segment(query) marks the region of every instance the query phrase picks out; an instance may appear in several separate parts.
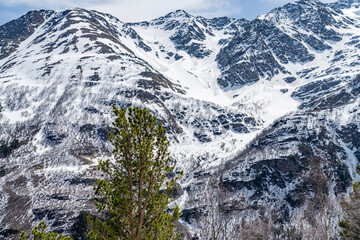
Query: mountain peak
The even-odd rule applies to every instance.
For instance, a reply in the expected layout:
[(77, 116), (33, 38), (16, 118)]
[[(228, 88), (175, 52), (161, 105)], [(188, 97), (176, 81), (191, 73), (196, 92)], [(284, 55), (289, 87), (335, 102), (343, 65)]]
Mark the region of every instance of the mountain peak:
[[(170, 22), (174, 21), (179, 22), (186, 22), (191, 19), (191, 15), (189, 14), (185, 11), (181, 9), (179, 9), (175, 11), (169, 13), (164, 16), (159, 17), (154, 19), (149, 22), (143, 22), (140, 24), (144, 24), (146, 25), (150, 23), (157, 25), (161, 25), (165, 23), (170, 21)], [(137, 23), (132, 23), (135, 24), (139, 24)]]
[(177, 10), (169, 13), (164, 17), (169, 18), (176, 18), (181, 17), (188, 18), (192, 16), (185, 11), (186, 10), (179, 9)]
[(289, 3), (289, 4), (302, 5), (314, 7), (321, 7), (326, 6), (326, 4), (319, 0), (298, 0), (293, 3)]
[(295, 2), (300, 3), (311, 3), (309, 4), (314, 3), (321, 3), (321, 1), (317, 0), (299, 0)]
[(331, 6), (332, 6), (342, 9), (349, 8), (353, 7), (358, 8), (360, 7), (360, 0), (340, 0), (336, 2), (331, 4)]
[[(176, 168), (184, 171), (184, 177), (177, 191), (185, 218), (181, 223), (190, 222), (189, 234), (203, 233), (198, 227), (196, 216), (206, 217), (209, 204), (200, 200), (217, 184), (228, 191), (230, 198), (225, 201), (229, 222), (236, 224), (235, 218), (254, 219), (265, 209), (264, 216), (274, 216), (275, 230), (285, 229), (281, 239), (287, 238), (289, 229), (296, 229), (299, 219), (315, 208), (308, 205), (316, 194), (312, 184), (313, 164), (307, 158), (319, 160), (320, 170), (326, 170), (324, 176), (329, 179), (329, 200), (347, 193), (352, 181), (351, 177), (354, 161), (360, 158), (359, 100), (360, 96), (360, 27), (357, 20), (348, 16), (349, 11), (343, 11), (317, 0), (302, 0), (286, 5), (252, 21), (231, 19), (227, 17), (208, 19), (177, 10), (152, 21), (139, 23), (121, 23), (113, 16), (92, 10), (76, 8), (53, 12), (33, 12), (0, 27), (0, 146), (0, 193), (0, 239), (4, 239), (2, 226), (29, 231), (30, 225), (48, 217), (50, 229), (71, 235), (70, 229), (80, 210), (94, 212), (92, 185), (99, 172), (95, 169), (98, 159), (108, 157), (113, 150), (107, 134), (111, 130), (112, 106), (122, 107), (137, 106), (149, 108), (163, 124), (172, 143), (171, 152)], [(334, 212), (329, 219), (332, 238), (337, 238), (336, 221), (341, 212)], [(342, 4), (359, 2), (342, 0)], [(18, 209), (19, 201), (24, 207)], [(306, 234), (314, 233), (311, 228)]]
[(19, 44), (27, 38), (34, 33), (35, 29), (43, 23), (47, 17), (51, 15), (54, 12), (50, 10), (40, 10), (38, 11), (30, 11), (24, 15), (19, 18), (6, 23), (0, 27), (0, 60), (8, 56), (12, 53), (18, 48)]

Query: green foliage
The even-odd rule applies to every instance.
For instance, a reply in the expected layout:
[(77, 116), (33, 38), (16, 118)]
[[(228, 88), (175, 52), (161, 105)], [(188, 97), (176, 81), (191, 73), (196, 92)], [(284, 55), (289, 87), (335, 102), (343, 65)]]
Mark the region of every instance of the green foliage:
[(91, 230), (88, 236), (92, 239), (122, 239), (126, 240), (153, 239), (176, 239), (180, 236), (174, 233), (175, 226), (174, 222), (179, 218), (180, 212), (178, 206), (172, 210), (172, 214), (167, 212), (167, 207), (172, 199), (172, 191), (176, 186), (176, 181), (179, 177), (168, 179), (167, 175), (175, 169), (171, 165), (172, 161), (169, 156), (168, 148), (169, 144), (163, 127), (148, 110), (136, 107), (127, 109), (112, 107), (116, 118), (113, 124), (114, 133), (109, 133), (110, 140), (114, 147), (114, 161), (108, 160), (100, 161), (99, 168), (104, 174), (104, 179), (97, 179), (94, 187), (96, 198), (95, 204), (98, 210), (108, 214), (110, 218), (105, 221), (88, 217)]
[[(61, 234), (56, 233), (52, 232), (46, 232), (47, 224), (43, 221), (36, 226), (32, 229), (30, 239), (37, 240), (72, 240), (72, 238), (70, 237), (66, 237)], [(27, 238), (25, 232), (22, 232), (20, 236), (20, 240), (26, 240)]]
[[(360, 182), (355, 182), (353, 185), (353, 194), (350, 198), (350, 201), (348, 202), (344, 200), (341, 201), (341, 205), (344, 211), (345, 215), (343, 219), (339, 222), (339, 225), (341, 229), (339, 232), (342, 240), (353, 240), (360, 239)], [(360, 173), (360, 165), (358, 165), (356, 170), (359, 175)]]
[(82, 210), (76, 220), (72, 226), (70, 230), (72, 238), (75, 240), (86, 240), (88, 239), (87, 235), (90, 230), (89, 225), (88, 227), (87, 217), (91, 215), (87, 212), (83, 211)]

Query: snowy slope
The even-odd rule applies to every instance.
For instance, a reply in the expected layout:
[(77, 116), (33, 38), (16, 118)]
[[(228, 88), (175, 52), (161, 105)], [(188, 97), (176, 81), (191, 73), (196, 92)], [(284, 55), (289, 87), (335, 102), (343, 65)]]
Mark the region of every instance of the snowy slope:
[[(185, 174), (181, 182), (182, 195), (176, 200), (185, 211), (182, 221), (193, 234), (199, 230), (193, 222), (207, 210), (197, 200), (207, 191), (206, 180), (213, 176), (233, 197), (228, 199), (233, 215), (249, 220), (259, 215), (259, 209), (268, 205), (280, 217), (289, 216), (284, 229), (290, 228), (301, 222), (299, 212), (304, 214), (314, 190), (305, 190), (310, 194), (300, 201), (294, 200), (303, 180), (313, 166), (307, 161), (310, 157), (322, 160), (321, 165), (331, 186), (330, 199), (337, 199), (348, 190), (355, 175), (353, 169), (359, 159), (359, 88), (360, 24), (357, 1), (342, 0), (335, 4), (324, 4), (316, 0), (302, 0), (276, 9), (252, 21), (232, 19), (227, 17), (210, 19), (188, 15), (185, 11), (179, 10), (148, 22), (124, 23), (110, 15), (83, 9), (69, 9), (62, 11), (34, 11), (0, 27), (0, 140), (8, 147), (16, 138), (19, 143), (13, 145), (10, 153), (0, 148), (0, 229), (30, 229), (32, 224), (45, 218), (49, 220), (52, 228), (59, 231), (68, 231), (79, 211), (84, 209), (94, 213), (92, 190), (93, 179), (97, 176), (96, 165), (98, 160), (110, 155), (111, 149), (107, 136), (112, 120), (111, 106), (143, 106), (148, 108), (164, 123), (171, 141), (171, 152), (178, 170), (184, 170)], [(244, 197), (249, 200), (245, 211), (240, 211), (235, 205)], [(301, 143), (311, 148), (311, 155), (305, 156), (300, 148)], [(332, 235), (336, 235), (336, 216), (332, 220)]]

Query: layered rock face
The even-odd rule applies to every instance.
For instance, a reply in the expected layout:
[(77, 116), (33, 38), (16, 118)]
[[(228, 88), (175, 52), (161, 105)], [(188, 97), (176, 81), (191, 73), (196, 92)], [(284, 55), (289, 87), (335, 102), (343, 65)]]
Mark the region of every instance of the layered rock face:
[(184, 210), (180, 223), (188, 236), (202, 235), (201, 221), (209, 216), (208, 193), (216, 189), (226, 196), (220, 207), (232, 227), (259, 219), (263, 222), (270, 221), (277, 230), (272, 232), (275, 238), (284, 238), (299, 230), (311, 237), (313, 222), (322, 222), (325, 203), (329, 213), (327, 220), (332, 237), (337, 235), (336, 225), (341, 213), (338, 202), (350, 189), (352, 181), (356, 178), (355, 167), (360, 159), (360, 98), (360, 71), (358, 67), (360, 54), (360, 21), (358, 15), (359, 1), (342, 0), (329, 5), (316, 0), (302, 0), (276, 9), (251, 21), (224, 17), (208, 19), (179, 10), (148, 22), (125, 23), (108, 14), (80, 9), (33, 11), (0, 27), (0, 164), (0, 233), (3, 238), (12, 238), (18, 229), (29, 230), (36, 222), (46, 219), (52, 230), (69, 233), (81, 210), (95, 214), (92, 186), (99, 173), (96, 167), (99, 160), (111, 157), (112, 147), (108, 140), (112, 119), (112, 104), (118, 107), (139, 106), (146, 107), (164, 123), (171, 143), (170, 150), (178, 171), (185, 171), (175, 201)]

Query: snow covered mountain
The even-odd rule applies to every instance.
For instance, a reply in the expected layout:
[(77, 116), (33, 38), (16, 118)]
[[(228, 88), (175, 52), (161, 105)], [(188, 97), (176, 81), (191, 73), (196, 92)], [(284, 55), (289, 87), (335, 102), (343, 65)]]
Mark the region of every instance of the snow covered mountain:
[(201, 230), (200, 220), (207, 216), (209, 205), (202, 199), (213, 187), (208, 181), (215, 181), (226, 195), (223, 206), (232, 225), (259, 219), (264, 223), (270, 219), (277, 230), (277, 238), (284, 238), (297, 231), (312, 235), (315, 219), (322, 220), (321, 202), (326, 202), (329, 209), (328, 220), (333, 237), (337, 234), (336, 225), (341, 213), (338, 202), (349, 190), (352, 180), (356, 178), (355, 167), (360, 160), (360, 67), (360, 20), (358, 0), (342, 0), (328, 5), (316, 0), (301, 0), (276, 9), (251, 21), (224, 17), (211, 19), (193, 16), (179, 10), (148, 22), (125, 23), (108, 14), (82, 9), (33, 11), (0, 27), (0, 190), (0, 235), (11, 238), (14, 229), (29, 229), (36, 222), (47, 218), (52, 230), (69, 232), (80, 211), (85, 210), (95, 214), (92, 191), (98, 160), (110, 156), (111, 148), (107, 136), (112, 120), (111, 106), (144, 106), (151, 110), (165, 125), (172, 143), (170, 150), (178, 168), (185, 171), (176, 201), (184, 209), (181, 222), (188, 235), (200, 234)]

